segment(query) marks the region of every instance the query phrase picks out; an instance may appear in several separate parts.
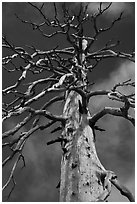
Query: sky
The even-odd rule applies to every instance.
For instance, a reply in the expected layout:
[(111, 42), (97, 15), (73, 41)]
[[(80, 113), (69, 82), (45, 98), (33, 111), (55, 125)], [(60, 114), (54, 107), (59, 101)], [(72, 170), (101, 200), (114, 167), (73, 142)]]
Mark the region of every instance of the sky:
[[(26, 159), (26, 168), (21, 169), (21, 164), (16, 172), (16, 180), (17, 184), (9, 200), (11, 202), (57, 202), (59, 198), (59, 193), (56, 187), (59, 181), (60, 175), (61, 148), (59, 144), (48, 146), (45, 143), (51, 139), (59, 136), (60, 132), (50, 135), (50, 129), (42, 132), (37, 132), (30, 137), (25, 146), (24, 151), (24, 155)], [(117, 174), (120, 181), (128, 187), (134, 193), (135, 188), (134, 185), (135, 181), (134, 172), (134, 154), (135, 149), (134, 142), (134, 129), (128, 121), (120, 118), (110, 116), (106, 116), (97, 123), (102, 127), (106, 129), (106, 131), (102, 133), (96, 132), (96, 146), (99, 157), (105, 168), (113, 171)], [(41, 19), (37, 12), (24, 2), (20, 3), (13, 3), (3, 2), (2, 23), (2, 31), (9, 41), (18, 46), (30, 45), (34, 45), (39, 49), (49, 49), (57, 44), (62, 48), (68, 46), (65, 40), (62, 36), (50, 40), (46, 40), (37, 32), (27, 25), (22, 23), (15, 17), (15, 13), (25, 20), (31, 20), (34, 22), (41, 22)], [(109, 11), (99, 20), (98, 25), (103, 27), (110, 25), (112, 20), (119, 15), (120, 12), (124, 10), (123, 20), (116, 25), (112, 30), (99, 37), (97, 41), (93, 46), (91, 51), (95, 51), (104, 45), (109, 39), (120, 40), (122, 44), (116, 49), (129, 53), (134, 49), (135, 40), (134, 31), (135, 26), (134, 3), (122, 2), (113, 2)], [(124, 81), (130, 78), (134, 81), (135, 73), (134, 63), (126, 60), (116, 59), (110, 59), (102, 62), (88, 77), (90, 81), (96, 82), (93, 88), (94, 90), (101, 89), (111, 89), (116, 82)], [(93, 114), (105, 106), (120, 106), (121, 104), (109, 100), (102, 96), (91, 99), (88, 107), (92, 115)], [(3, 89), (15, 82), (18, 76), (7, 72), (3, 71)], [(114, 189), (110, 197), (109, 201), (117, 201), (124, 202), (128, 200), (120, 195), (118, 191)], [(47, 3), (44, 9), (46, 16), (52, 19), (53, 15), (53, 6), (51, 3)], [(15, 126), (18, 120), (14, 119), (15, 120), (10, 120), (3, 126), (3, 130), (9, 129)], [(72, 13), (78, 11), (79, 4), (77, 1), (72, 3), (67, 3)], [(96, 11), (98, 7), (98, 2), (89, 4), (88, 11), (89, 15)], [(52, 107), (48, 109), (57, 114), (61, 112), (62, 103)], [(3, 172), (3, 182), (9, 174), (12, 163), (7, 165)], [(85, 27), (85, 33), (92, 33), (92, 27)], [(3, 202), (5, 198), (11, 187), (10, 185), (3, 195)], [(58, 3), (59, 14), (59, 18), (61, 18), (60, 9), (60, 3)], [(37, 108), (41, 106), (42, 101), (37, 104)], [(24, 127), (22, 130), (26, 131), (28, 127)], [(34, 79), (30, 77), (28, 80), (34, 81)], [(3, 56), (7, 53), (3, 51)], [(123, 91), (127, 94), (127, 89)], [(134, 115), (133, 110), (130, 115)], [(46, 119), (41, 121), (45, 123)]]

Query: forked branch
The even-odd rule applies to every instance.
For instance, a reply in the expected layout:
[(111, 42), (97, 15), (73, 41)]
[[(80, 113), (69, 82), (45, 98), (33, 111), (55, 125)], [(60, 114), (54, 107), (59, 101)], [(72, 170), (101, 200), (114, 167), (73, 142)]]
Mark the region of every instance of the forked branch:
[(126, 115), (124, 109), (120, 108), (105, 107), (104, 109), (95, 114), (90, 118), (89, 117), (89, 122), (90, 126), (94, 126), (95, 123), (104, 116), (108, 114), (110, 115), (122, 117), (128, 120), (135, 126), (135, 119), (129, 115), (127, 113)]
[[(5, 101), (8, 96), (10, 101), (3, 103), (3, 122), (7, 121), (10, 117), (17, 117), (22, 118), (25, 114), (25, 117), (13, 128), (3, 133), (3, 148), (10, 148), (11, 154), (4, 159), (3, 164), (4, 168), (9, 161), (14, 161), (12, 169), (3, 189), (4, 191), (13, 181), (13, 187), (9, 195), (9, 197), (16, 184), (15, 179), (15, 171), (21, 158), (25, 167), (25, 159), (22, 153), (25, 144), (30, 136), (39, 130), (43, 130), (48, 128), (57, 122), (62, 123), (50, 133), (53, 133), (63, 129), (68, 118), (64, 118), (62, 115), (58, 116), (53, 114), (46, 110), (50, 105), (56, 102), (61, 101), (66, 99), (67, 95), (70, 91), (74, 91), (81, 96), (82, 100), (78, 102), (80, 114), (86, 113), (89, 101), (94, 96), (99, 96), (104, 95), (111, 100), (122, 102), (123, 107), (119, 108), (106, 107), (89, 118), (89, 125), (96, 130), (105, 131), (105, 130), (95, 125), (98, 120), (108, 114), (125, 118), (135, 125), (135, 119), (130, 116), (128, 112), (130, 108), (135, 108), (135, 94), (133, 93), (125, 95), (119, 91), (119, 87), (135, 87), (135, 83), (130, 79), (114, 85), (111, 90), (103, 90), (89, 91), (89, 85), (93, 85), (95, 83), (89, 83), (87, 79), (88, 72), (93, 70), (102, 60), (109, 58), (120, 58), (134, 62), (134, 53), (127, 54), (127, 53), (116, 51), (116, 47), (119, 45), (119, 41), (112, 43), (112, 41), (108, 41), (102, 48), (92, 52), (90, 48), (96, 41), (99, 35), (112, 29), (114, 25), (122, 19), (123, 12), (115, 19), (112, 22), (108, 27), (102, 28), (98, 27), (98, 21), (102, 16), (110, 7), (113, 4), (109, 2), (105, 8), (102, 2), (99, 5), (98, 11), (91, 16), (88, 12), (88, 4), (80, 3), (78, 12), (72, 14), (67, 7), (66, 3), (62, 3), (62, 7), (63, 17), (60, 17), (57, 4), (53, 2), (53, 19), (48, 18), (45, 13), (45, 4), (41, 3), (40, 7), (37, 3), (28, 3), (42, 18), (42, 22), (33, 22), (29, 20), (25, 20), (16, 14), (16, 18), (21, 22), (32, 27), (33, 30), (37, 30), (41, 36), (45, 36), (44, 40), (58, 36), (66, 36), (66, 42), (71, 45), (60, 49), (58, 45), (49, 50), (40, 50), (33, 46), (16, 46), (12, 43), (10, 43), (4, 35), (3, 40), (3, 49), (10, 53), (6, 56), (3, 57), (3, 67), (5, 72), (14, 73), (20, 72), (19, 78), (11, 85), (2, 91)], [(131, 201), (135, 201), (132, 195), (115, 177), (111, 181), (116, 188)], [(51, 95), (51, 97), (47, 102), (47, 98), (38, 110), (33, 108), (33, 104), (49, 94), (55, 94), (62, 94), (56, 97)], [(92, 36), (85, 35), (84, 30), (86, 23), (89, 23), (93, 28), (94, 32)], [(34, 81), (26, 83), (28, 74), (32, 74), (37, 77)], [(43, 125), (39, 123), (41, 115), (50, 121)], [(62, 137), (59, 137), (47, 143), (49, 145), (58, 142), (62, 142)], [(23, 127), (29, 123), (30, 121), (32, 123), (28, 131), (21, 132)], [(48, 78), (41, 78), (41, 73)], [(83, 50), (83, 42), (86, 41), (85, 47)], [(47, 33), (46, 31), (49, 27), (51, 32)], [(17, 66), (19, 61), (20, 61), (21, 66)], [(45, 86), (41, 89), (41, 85)]]

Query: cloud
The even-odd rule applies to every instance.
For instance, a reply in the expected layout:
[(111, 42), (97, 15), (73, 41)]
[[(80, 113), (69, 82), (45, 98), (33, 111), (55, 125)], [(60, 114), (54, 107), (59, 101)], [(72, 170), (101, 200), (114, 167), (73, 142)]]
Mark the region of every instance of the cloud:
[[(135, 182), (134, 173), (134, 163), (135, 149), (134, 145), (135, 139), (134, 137), (135, 135), (133, 126), (127, 121), (118, 117), (111, 116), (107, 115), (99, 121), (97, 125), (107, 130), (103, 133), (96, 132), (96, 145), (98, 154), (101, 161), (106, 169), (113, 170), (117, 175), (124, 185), (126, 185), (134, 194), (134, 186)], [(135, 70), (134, 63), (127, 61), (122, 63), (116, 71), (111, 72), (108, 78), (101, 81), (94, 87), (95, 90), (110, 89), (117, 83), (124, 81), (130, 78), (134, 81), (135, 77)], [(111, 101), (105, 96), (99, 96), (97, 97), (91, 98), (89, 107), (92, 114), (96, 112), (106, 106), (120, 107), (122, 103)], [(113, 201), (118, 201), (125, 202), (128, 200), (122, 196), (118, 191), (114, 189), (111, 196), (109, 200), (115, 202)], [(123, 90), (125, 94), (131, 93), (131, 88), (126, 87)], [(130, 114), (134, 115), (134, 111), (131, 111)]]
[[(16, 187), (11, 196), (10, 201), (23, 201), (21, 202), (29, 201), (33, 202), (38, 201), (56, 201), (58, 196), (58, 192), (56, 188), (57, 183), (58, 184), (60, 176), (60, 168), (61, 150), (60, 145), (51, 145), (51, 147), (46, 145), (46, 142), (52, 139), (52, 137), (50, 133), (49, 135), (49, 130), (47, 131), (38, 131), (30, 136), (26, 142), (26, 143), (23, 150), (23, 154), (25, 158), (26, 168), (24, 168), (21, 172), (22, 162), (20, 162), (16, 171), (15, 177), (18, 187)], [(12, 168), (13, 162), (6, 167), (6, 171), (4, 171), (3, 176), (4, 183), (6, 180), (9, 175), (10, 169)], [(16, 123), (15, 121), (11, 120), (9, 120), (5, 125), (5, 129), (10, 129), (14, 127), (15, 127)], [(24, 126), (15, 137), (18, 137), (20, 132), (26, 132), (27, 130)], [(7, 189), (3, 194), (3, 200), (5, 197), (5, 195), (9, 193), (9, 189)], [(44, 123), (48, 122), (46, 120), (42, 120), (43, 124)], [(53, 150), (54, 147), (54, 152)]]
[[(109, 78), (104, 80), (104, 79), (94, 86), (94, 90), (103, 90), (101, 89), (107, 90), (111, 90), (114, 85), (120, 82), (127, 81), (125, 80), (131, 79), (133, 82), (135, 79), (135, 67), (133, 62), (125, 61), (127, 62), (122, 63), (116, 71), (112, 71), (109, 76)], [(107, 97), (105, 96), (99, 96), (99, 99), (98, 97), (91, 101), (93, 103), (89, 106), (94, 106), (94, 109), (98, 109), (106, 105), (107, 107), (109, 104), (113, 105), (120, 104), (113, 101), (107, 100)], [(123, 87), (119, 89), (122, 93), (127, 94), (131, 93), (132, 90), (133, 92), (133, 88), (129, 87)], [(111, 70), (111, 67), (110, 68)]]

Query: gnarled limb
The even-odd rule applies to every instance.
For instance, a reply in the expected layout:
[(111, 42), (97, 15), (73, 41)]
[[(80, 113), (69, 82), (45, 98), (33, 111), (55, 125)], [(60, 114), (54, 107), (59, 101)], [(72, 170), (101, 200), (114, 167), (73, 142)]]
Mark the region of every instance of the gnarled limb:
[[(13, 159), (17, 159), (14, 164), (10, 175), (6, 183), (3, 188), (5, 189), (11, 181), (15, 184), (14, 173), (20, 157), (24, 161), (24, 157), (21, 156), (23, 148), (29, 137), (38, 130), (43, 130), (49, 127), (56, 122), (60, 122), (62, 124), (50, 132), (53, 133), (59, 130), (63, 130), (61, 137), (47, 143), (52, 144), (56, 142), (61, 142), (61, 146), (63, 151), (62, 170), (62, 174), (60, 194), (61, 200), (82, 201), (104, 201), (109, 196), (111, 189), (111, 183), (118, 187), (122, 193), (128, 197), (133, 201), (131, 194), (118, 183), (113, 173), (104, 169), (97, 156), (95, 147), (94, 130), (105, 131), (94, 124), (106, 114), (123, 117), (127, 119), (134, 125), (135, 121), (128, 113), (129, 108), (134, 108), (135, 104), (134, 92), (126, 96), (117, 89), (122, 86), (135, 86), (130, 80), (117, 84), (110, 90), (100, 90), (88, 92), (89, 84), (87, 79), (88, 71), (92, 71), (103, 59), (110, 58), (122, 58), (127, 60), (134, 61), (134, 53), (126, 54), (128, 53), (116, 51), (116, 47), (119, 45), (119, 41), (113, 43), (109, 41), (101, 48), (91, 52), (90, 48), (97, 39), (99, 35), (111, 29), (116, 23), (122, 19), (123, 12), (107, 27), (102, 28), (98, 27), (98, 20), (110, 7), (112, 3), (109, 3), (105, 8), (101, 2), (99, 5), (98, 11), (92, 15), (88, 14), (88, 4), (81, 3), (78, 12), (72, 15), (67, 8), (65, 3), (62, 4), (63, 17), (61, 20), (56, 3), (53, 3), (54, 12), (53, 19), (48, 18), (44, 11), (45, 4), (43, 3), (39, 6), (33, 3), (28, 4), (37, 11), (42, 18), (42, 21), (37, 23), (25, 20), (16, 15), (17, 19), (23, 23), (29, 25), (35, 30), (45, 37), (44, 40), (61, 35), (66, 36), (66, 40), (72, 46), (59, 49), (58, 45), (50, 50), (40, 50), (32, 46), (27, 46), (30, 50), (30, 52), (26, 50), (26, 46), (20, 47), (15, 46), (9, 42), (4, 36), (3, 39), (3, 47), (9, 54), (3, 57), (3, 67), (6, 71), (14, 73), (18, 71), (22, 73), (16, 82), (3, 90), (3, 97), (16, 97), (7, 103), (3, 103), (3, 115), (4, 121), (13, 116), (23, 117), (25, 114), (29, 114), (12, 129), (3, 133), (3, 148), (8, 148), (13, 152), (3, 162), (3, 166)], [(89, 118), (88, 105), (90, 97), (98, 95), (105, 95), (110, 99), (122, 102), (123, 106), (119, 108), (106, 107)], [(52, 114), (45, 109), (55, 102), (59, 101), (64, 99), (65, 103), (63, 115), (57, 116)], [(63, 95), (51, 98), (45, 104), (45, 100), (38, 111), (33, 108), (33, 103), (38, 101), (48, 94), (57, 93), (62, 92)], [(23, 80), (25, 84), (29, 73), (37, 77), (37, 80), (30, 82), (24, 92)], [(84, 30), (87, 22), (92, 25), (94, 32), (93, 36), (86, 35)], [(50, 120), (45, 126), (38, 123), (40, 116), (43, 116)], [(29, 122), (33, 122), (28, 130), (23, 132), (17, 132)], [(43, 91), (38, 88), (42, 83), (44, 86)], [(47, 28), (51, 28), (51, 33), (46, 33)], [(49, 78), (41, 78), (41, 73)], [(18, 60), (23, 65), (18, 67)], [(20, 134), (14, 138), (15, 133)], [(77, 183), (79, 186), (79, 193), (77, 189)]]
[(135, 97), (134, 99), (135, 94), (133, 93), (126, 95), (121, 92), (118, 89), (117, 91), (118, 87), (124, 87), (126, 86), (135, 87), (135, 82), (132, 82), (131, 79), (129, 79), (123, 82), (118, 83), (113, 86), (111, 90), (102, 90), (92, 91), (89, 93), (87, 93), (87, 100), (88, 102), (90, 98), (94, 96), (103, 95), (109, 96), (108, 97), (109, 99), (118, 101), (124, 103), (125, 103), (126, 107), (126, 109), (129, 109), (129, 107), (134, 108), (135, 108)]
[(110, 115), (122, 117), (128, 120), (135, 126), (135, 119), (133, 118), (129, 115), (125, 115), (123, 110), (120, 108), (105, 107), (104, 109), (95, 114), (90, 118), (89, 119), (89, 123), (91, 127), (94, 126), (95, 123), (100, 119), (107, 114), (111, 114)]
[(5, 138), (11, 135), (13, 135), (21, 128), (33, 118), (33, 117), (39, 115), (37, 116), (41, 116), (41, 115), (47, 118), (48, 119), (52, 120), (56, 122), (58, 121), (63, 123), (63, 125), (66, 121), (66, 119), (65, 118), (61, 116), (57, 116), (52, 114), (49, 112), (45, 110), (35, 110), (31, 108), (29, 108), (29, 112), (30, 112), (32, 113), (28, 116), (22, 121), (16, 125), (13, 129), (3, 133), (3, 138)]
[(120, 182), (117, 178), (113, 178), (110, 180), (113, 185), (119, 190), (121, 194), (128, 198), (129, 201), (131, 202), (135, 202), (135, 200), (133, 195), (128, 188), (121, 184)]
[(11, 189), (10, 193), (8, 195), (7, 200), (8, 200), (15, 187), (16, 184), (14, 176), (14, 173), (17, 167), (17, 165), (20, 159), (22, 159), (24, 167), (25, 167), (25, 162), (24, 157), (21, 152), (20, 154), (19, 152), (19, 155), (17, 157), (16, 161), (15, 161), (11, 171), (10, 174), (10, 175), (7, 181), (3, 187), (2, 186), (2, 190), (4, 190), (8, 187), (11, 182), (13, 182), (13, 187)]
[(108, 52), (108, 54), (103, 54), (105, 53), (101, 54), (99, 53), (98, 55), (98, 53), (95, 55), (91, 54), (93, 53), (87, 55), (87, 60), (90, 59), (97, 59), (95, 60), (100, 59), (115, 58), (120, 58), (127, 59), (133, 62), (135, 62), (134, 55), (132, 54), (128, 54), (121, 52), (116, 52), (112, 50), (107, 50)]

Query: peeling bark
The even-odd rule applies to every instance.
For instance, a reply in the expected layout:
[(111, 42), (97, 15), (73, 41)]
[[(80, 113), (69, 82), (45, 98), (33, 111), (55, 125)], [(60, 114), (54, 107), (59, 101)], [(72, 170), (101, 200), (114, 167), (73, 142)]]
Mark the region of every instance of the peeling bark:
[[(88, 123), (87, 116), (89, 116), (89, 112), (86, 114), (80, 114), (79, 109), (78, 100), (82, 101), (81, 96), (75, 92), (71, 91), (68, 96), (64, 108), (64, 116), (69, 118), (66, 124), (62, 135), (66, 142), (62, 146), (64, 152), (62, 157), (61, 166), (61, 174), (60, 197), (60, 202), (91, 202), (103, 200), (108, 196), (108, 190), (103, 188), (105, 175), (104, 172), (106, 172), (97, 155), (95, 145), (93, 132), (91, 128)], [(104, 179), (102, 176), (104, 173)]]

